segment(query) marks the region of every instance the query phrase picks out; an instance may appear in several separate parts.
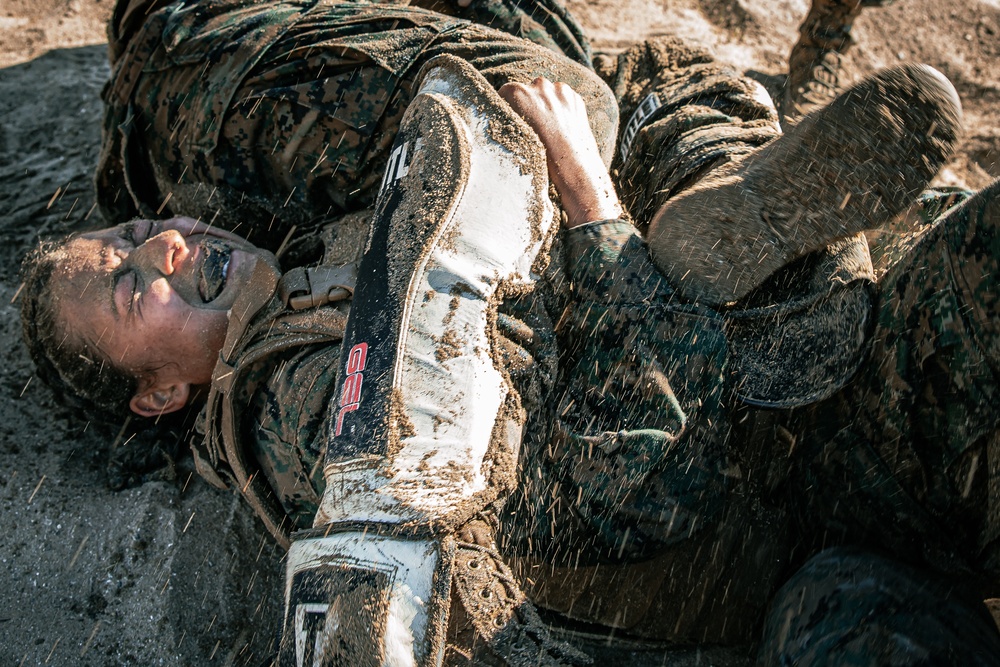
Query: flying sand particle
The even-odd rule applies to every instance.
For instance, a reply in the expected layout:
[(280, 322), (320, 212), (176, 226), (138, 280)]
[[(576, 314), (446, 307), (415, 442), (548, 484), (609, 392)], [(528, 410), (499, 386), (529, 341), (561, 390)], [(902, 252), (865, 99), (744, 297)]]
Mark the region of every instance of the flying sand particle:
[(64, 218), (64, 220), (68, 220), (78, 202), (79, 202), (79, 198), (76, 198), (71, 206), (69, 210)]
[(160, 215), (165, 208), (172, 197), (173, 193), (169, 192), (164, 199), (156, 211), (156, 215)]
[(89, 649), (96, 635), (99, 630), (101, 625), (101, 621), (97, 621), (93, 629), (88, 638), (85, 642), (82, 648), (80, 653), (80, 657), (83, 657)]
[(55, 651), (61, 640), (61, 636), (55, 640), (55, 641), (44, 663), (48, 665)]
[(42, 485), (46, 478), (44, 473), (33, 491), (26, 504), (30, 504)]
[(60, 194), (62, 189), (60, 185), (57, 189), (52, 196), (46, 206), (46, 211), (50, 208), (56, 200)]
[(67, 567), (67, 571), (71, 570), (74, 566), (89, 539), (89, 534), (83, 538), (80, 544)]

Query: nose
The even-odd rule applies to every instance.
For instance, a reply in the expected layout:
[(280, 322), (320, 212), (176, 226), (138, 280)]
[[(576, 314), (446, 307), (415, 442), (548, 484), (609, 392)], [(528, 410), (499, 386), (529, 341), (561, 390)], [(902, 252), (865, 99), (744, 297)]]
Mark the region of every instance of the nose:
[(164, 276), (171, 276), (177, 267), (188, 256), (188, 248), (184, 238), (177, 230), (168, 230), (148, 239), (129, 253), (128, 262), (137, 268), (158, 273)]

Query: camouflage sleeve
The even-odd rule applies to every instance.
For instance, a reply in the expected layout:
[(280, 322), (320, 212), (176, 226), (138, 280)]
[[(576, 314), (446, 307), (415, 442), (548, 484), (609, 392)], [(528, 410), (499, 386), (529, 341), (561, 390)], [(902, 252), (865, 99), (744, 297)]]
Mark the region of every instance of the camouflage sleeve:
[(567, 267), (575, 300), (558, 328), (563, 345), (562, 372), (565, 391), (557, 406), (553, 442), (548, 452), (555, 480), (553, 492), (581, 521), (598, 552), (613, 560), (644, 557), (657, 548), (685, 539), (712, 522), (720, 510), (726, 486), (723, 443), (729, 431), (721, 400), (727, 351), (719, 317), (712, 312), (674, 302), (669, 286), (651, 263), (646, 247), (630, 222), (604, 221), (573, 228), (567, 235)]
[(253, 395), (249, 413), (246, 436), (253, 454), (284, 509), (297, 528), (310, 528), (324, 488), (322, 468), (323, 452), (320, 435), (327, 404), (336, 386), (340, 349), (339, 345), (314, 345), (301, 348), (289, 354), (276, 365), (268, 378)]

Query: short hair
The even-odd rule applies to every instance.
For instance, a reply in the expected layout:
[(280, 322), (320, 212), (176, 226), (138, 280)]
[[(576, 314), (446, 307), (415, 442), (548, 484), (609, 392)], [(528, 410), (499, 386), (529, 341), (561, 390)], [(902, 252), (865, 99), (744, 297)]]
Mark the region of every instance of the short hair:
[(107, 355), (80, 336), (69, 330), (60, 312), (60, 298), (52, 291), (52, 278), (56, 269), (65, 263), (65, 246), (75, 237), (71, 235), (61, 239), (43, 241), (26, 256), (21, 265), (21, 282), (20, 309), (23, 337), (35, 366), (38, 377), (67, 403), (100, 418), (115, 418), (130, 413), (130, 400), (137, 391), (138, 381), (135, 375), (116, 366)]

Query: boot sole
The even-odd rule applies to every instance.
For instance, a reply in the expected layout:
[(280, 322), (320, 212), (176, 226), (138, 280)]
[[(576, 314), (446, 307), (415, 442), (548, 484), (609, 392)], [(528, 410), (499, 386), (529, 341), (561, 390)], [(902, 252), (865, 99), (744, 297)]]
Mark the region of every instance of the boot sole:
[(740, 162), (725, 166), (687, 192), (667, 202), (653, 220), (647, 237), (653, 259), (684, 297), (713, 304), (735, 302), (792, 259), (827, 245), (833, 240), (887, 224), (911, 203), (953, 152), (961, 132), (961, 107), (955, 88), (937, 71), (925, 65), (905, 65), (885, 70), (848, 89), (831, 104), (804, 118), (789, 132)]

